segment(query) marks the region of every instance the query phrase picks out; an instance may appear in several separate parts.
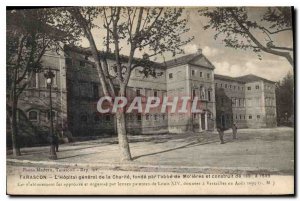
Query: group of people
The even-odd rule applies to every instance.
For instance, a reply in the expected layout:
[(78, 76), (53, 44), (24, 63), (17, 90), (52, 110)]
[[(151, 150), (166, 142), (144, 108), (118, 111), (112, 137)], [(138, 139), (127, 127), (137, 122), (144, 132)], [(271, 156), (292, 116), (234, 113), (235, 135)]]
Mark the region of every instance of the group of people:
[[(224, 131), (227, 130), (223, 127), (218, 127), (217, 129), (219, 136), (221, 145), (222, 144), (223, 144), (225, 143), (223, 138), (224, 136)], [(233, 123), (232, 128), (233, 136), (233, 140), (236, 140), (237, 138), (237, 127), (236, 123)]]

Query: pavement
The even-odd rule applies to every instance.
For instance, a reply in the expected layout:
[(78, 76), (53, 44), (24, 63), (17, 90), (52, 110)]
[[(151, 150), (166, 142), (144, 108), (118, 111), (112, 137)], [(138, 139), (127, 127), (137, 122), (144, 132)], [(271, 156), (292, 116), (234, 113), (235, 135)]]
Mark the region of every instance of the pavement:
[(129, 136), (130, 146), (133, 161), (120, 164), (119, 157), (119, 150), (116, 138), (109, 138), (80, 142), (69, 143), (60, 145), (59, 152), (57, 152), (58, 160), (52, 161), (48, 159), (49, 153), (49, 146), (21, 148), (22, 155), (18, 157), (14, 157), (11, 153), (11, 149), (7, 151), (7, 165), (12, 166), (45, 166), (49, 167), (66, 166), (80, 166), (99, 167), (104, 169), (136, 171), (158, 171), (212, 173), (244, 173), (253, 172), (290, 175), (294, 174), (294, 129), (287, 127), (277, 127), (279, 128), (251, 129), (238, 129), (238, 140), (232, 140), (232, 130), (225, 131), (225, 144), (220, 144), (219, 138), (216, 132), (189, 133), (181, 134), (164, 134)]

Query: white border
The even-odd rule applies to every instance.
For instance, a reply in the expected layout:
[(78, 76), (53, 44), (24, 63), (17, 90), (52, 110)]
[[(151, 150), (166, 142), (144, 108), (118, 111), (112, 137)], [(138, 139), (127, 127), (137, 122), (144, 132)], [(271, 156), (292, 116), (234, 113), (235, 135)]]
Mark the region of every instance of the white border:
[[(6, 6), (75, 6), (89, 6), (93, 5), (104, 6), (118, 5), (131, 6), (294, 6), (299, 16), (300, 0), (286, 0), (282, 1), (276, 0), (269, 1), (255, 0), (248, 1), (236, 0), (225, 0), (221, 1), (207, 0), (161, 0), (157, 1), (149, 0), (128, 0), (124, 1), (116, 0), (103, 1), (99, 0), (74, 0), (70, 1), (64, 0), (22, 0), (7, 0), (5, 1), (0, 1), (1, 9), (0, 28), (2, 26), (0, 42), (2, 51), (0, 57), (1, 66), (0, 71), (0, 92), (1, 96), (0, 103), (0, 108), (1, 114), (0, 119), (2, 139), (0, 141), (0, 178), (2, 178), (0, 185), (0, 200), (8, 200), (9, 198), (6, 194), (6, 154), (6, 142), (5, 137), (6, 119), (5, 112), (6, 90), (5, 86), (6, 80), (5, 68), (6, 50), (5, 40), (6, 34), (5, 30), (6, 24), (6, 20), (5, 16), (6, 12)], [(52, 197), (49, 199), (62, 200), (64, 199), (69, 200), (84, 200), (87, 198), (64, 198)], [(297, 92), (299, 92), (299, 78), (297, 81)], [(33, 198), (27, 197), (23, 197), (22, 200), (28, 200)], [(296, 27), (299, 27), (299, 18), (296, 22)], [(256, 200), (264, 200), (269, 198), (264, 197)], [(299, 42), (299, 30), (296, 36)], [(297, 145), (299, 145), (299, 135), (297, 138)], [(149, 199), (157, 200), (158, 198), (153, 197)], [(104, 198), (100, 198), (106, 200), (112, 200), (109, 198)], [(297, 125), (300, 125), (300, 121), (298, 118)], [(112, 198), (115, 200), (119, 200), (121, 198)], [(298, 109), (299, 107), (299, 97), (298, 99)], [(299, 55), (297, 50), (297, 59)], [(297, 159), (299, 158), (299, 154), (297, 154)], [(186, 199), (181, 197), (180, 197), (180, 199)], [(216, 197), (212, 200), (218, 199)], [(288, 199), (287, 197), (282, 200)], [(125, 199), (131, 199), (130, 197)], [(172, 197), (167, 199), (173, 199)]]

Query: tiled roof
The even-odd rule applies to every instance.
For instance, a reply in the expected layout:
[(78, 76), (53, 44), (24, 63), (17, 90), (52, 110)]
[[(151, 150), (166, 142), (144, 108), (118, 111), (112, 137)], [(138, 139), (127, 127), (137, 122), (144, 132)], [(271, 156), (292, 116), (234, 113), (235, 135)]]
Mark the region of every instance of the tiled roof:
[(240, 80), (235, 77), (226, 76), (224, 75), (214, 74), (214, 77), (215, 79), (226, 80), (238, 82), (245, 83), (244, 81)]
[(177, 65), (181, 65), (186, 64), (190, 61), (194, 59), (197, 55), (195, 54), (188, 54), (190, 55), (181, 56), (181, 57), (166, 61), (164, 64), (168, 67)]
[[(68, 50), (76, 52), (80, 54), (91, 55), (92, 55), (92, 53), (91, 48), (86, 48), (74, 46), (70, 46), (66, 45), (65, 48), (65, 50)], [(115, 54), (111, 52), (107, 52), (109, 53), (103, 51), (99, 51), (99, 55), (101, 58), (104, 54), (105, 55), (107, 59), (111, 59), (114, 60), (115, 58)], [(165, 68), (166, 67), (162, 64), (157, 62), (151, 61), (153, 67), (161, 68)], [(120, 58), (122, 62), (128, 62), (128, 56), (124, 55), (120, 55)], [(133, 62), (137, 62), (141, 60), (141, 58), (134, 58)]]
[(248, 74), (248, 75), (237, 77), (236, 78), (236, 79), (246, 82), (262, 81), (261, 80), (268, 82), (274, 83), (276, 82), (260, 77), (252, 74)]
[(215, 74), (214, 77), (216, 79), (226, 80), (238, 82), (243, 83), (258, 81), (261, 81), (262, 80), (267, 82), (276, 83), (270, 80), (268, 80), (264, 78), (251, 74), (246, 75), (237, 77), (232, 77), (223, 75)]
[(210, 61), (202, 54), (194, 53), (196, 54), (191, 54), (183, 56), (167, 61), (161, 64), (164, 65), (168, 68), (175, 66), (187, 64), (191, 64), (199, 66), (202, 66), (207, 68), (214, 69), (214, 67)]

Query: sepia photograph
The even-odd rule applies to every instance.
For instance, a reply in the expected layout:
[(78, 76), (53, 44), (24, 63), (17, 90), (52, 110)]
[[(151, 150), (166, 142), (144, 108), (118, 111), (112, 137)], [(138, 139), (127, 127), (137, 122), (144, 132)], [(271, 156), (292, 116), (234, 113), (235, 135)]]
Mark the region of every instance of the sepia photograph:
[(114, 6), (6, 7), (6, 191), (8, 195), (244, 195), (295, 195), (295, 190), (295, 46), (295, 9), (291, 6), (228, 7), (131, 6)]

